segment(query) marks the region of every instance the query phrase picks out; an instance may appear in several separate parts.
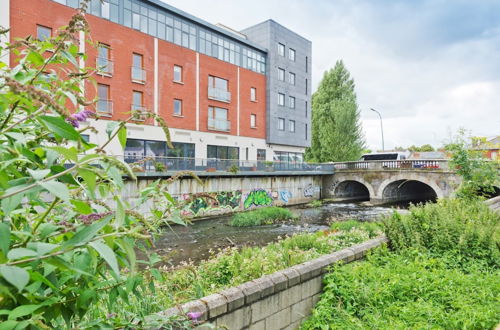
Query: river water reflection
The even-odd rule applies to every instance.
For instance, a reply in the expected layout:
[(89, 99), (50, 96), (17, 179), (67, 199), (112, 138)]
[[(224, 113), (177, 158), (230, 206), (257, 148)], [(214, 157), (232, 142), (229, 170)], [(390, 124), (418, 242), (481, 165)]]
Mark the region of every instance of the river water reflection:
[(156, 252), (162, 256), (168, 256), (169, 263), (176, 265), (183, 261), (191, 260), (196, 263), (209, 257), (209, 251), (232, 246), (262, 246), (279, 238), (296, 233), (313, 232), (327, 229), (330, 222), (353, 219), (363, 221), (374, 221), (386, 214), (392, 213), (393, 207), (379, 207), (369, 206), (363, 203), (328, 203), (316, 208), (290, 207), (293, 212), (300, 216), (298, 221), (288, 224), (280, 224), (252, 227), (233, 227), (228, 225), (232, 216), (223, 216), (195, 222), (187, 227), (179, 226), (173, 226), (173, 230), (167, 229), (156, 242)]

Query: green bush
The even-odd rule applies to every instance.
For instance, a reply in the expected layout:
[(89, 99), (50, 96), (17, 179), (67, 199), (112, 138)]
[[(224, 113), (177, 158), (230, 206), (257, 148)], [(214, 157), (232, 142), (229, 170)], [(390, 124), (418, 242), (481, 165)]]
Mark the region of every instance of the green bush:
[(370, 222), (354, 220), (347, 220), (343, 221), (333, 222), (330, 226), (331, 230), (349, 231), (355, 228), (361, 229), (368, 232), (370, 238), (373, 238), (377, 236), (381, 233), (381, 227), (380, 223), (374, 222)]
[(383, 222), (384, 230), (390, 241), (391, 248), (398, 252), (413, 247), (427, 250), (435, 255), (449, 254), (454, 256), (456, 261), (460, 263), (470, 258), (481, 260), (491, 266), (500, 266), (500, 254), (499, 250), (500, 234), (500, 215), (491, 210), (483, 203), (476, 200), (444, 199), (435, 204), (429, 204), (422, 206), (414, 206), (410, 208), (410, 213), (406, 215), (395, 213)]
[(302, 329), (492, 329), (499, 322), (500, 304), (498, 300), (500, 271), (484, 269), (481, 262), (474, 267), (476, 261), (472, 259), (469, 271), (465, 272), (458, 268), (449, 268), (450, 261), (445, 258), (436, 258), (429, 254), (407, 249), (401, 254), (390, 253), (386, 250), (381, 249), (372, 255), (364, 262), (335, 267), (325, 278), (325, 287), (320, 301), (316, 306), (312, 316), (302, 325)]
[(292, 220), (297, 219), (297, 216), (288, 209), (279, 207), (265, 207), (242, 213), (235, 214), (232, 219), (231, 224), (233, 226), (239, 227), (252, 226), (266, 225), (275, 223), (279, 221)]

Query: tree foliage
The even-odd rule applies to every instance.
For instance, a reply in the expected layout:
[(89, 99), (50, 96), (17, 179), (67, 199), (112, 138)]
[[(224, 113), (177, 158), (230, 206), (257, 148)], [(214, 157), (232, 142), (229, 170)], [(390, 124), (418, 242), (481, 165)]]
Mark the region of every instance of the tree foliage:
[(342, 61), (337, 61), (335, 67), (325, 73), (317, 91), (313, 94), (312, 101), (312, 143), (310, 148), (306, 151), (306, 156), (309, 161), (323, 162), (334, 161), (349, 161), (359, 159), (363, 151), (365, 146), (356, 98), (355, 87), (354, 81), (345, 67)]

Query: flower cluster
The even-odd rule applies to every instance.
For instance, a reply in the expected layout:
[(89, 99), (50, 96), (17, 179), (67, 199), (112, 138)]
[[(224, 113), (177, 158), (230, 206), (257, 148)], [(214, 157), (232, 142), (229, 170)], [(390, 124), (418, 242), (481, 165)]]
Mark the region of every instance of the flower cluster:
[(77, 128), (81, 125), (79, 123), (84, 121), (89, 118), (94, 116), (96, 114), (95, 113), (89, 110), (85, 109), (77, 113), (70, 115), (66, 120), (75, 127)]
[(86, 215), (81, 215), (78, 217), (84, 224), (88, 225), (95, 221), (99, 220), (113, 213), (114, 212), (108, 211), (110, 212), (100, 213), (93, 213)]

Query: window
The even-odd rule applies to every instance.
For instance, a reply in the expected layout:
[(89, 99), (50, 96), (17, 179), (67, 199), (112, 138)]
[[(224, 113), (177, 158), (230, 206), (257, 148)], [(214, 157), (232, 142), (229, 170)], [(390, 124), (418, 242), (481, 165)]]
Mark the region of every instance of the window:
[(278, 54), (281, 56), (285, 56), (285, 45), (280, 43), (278, 43)]
[(306, 100), (305, 105), (305, 116), (307, 119), (308, 115), (308, 103)]
[(132, 16), (132, 27), (135, 29), (140, 30), (141, 28), (141, 16), (137, 13), (133, 13)]
[(101, 3), (101, 15), (103, 18), (110, 19), (110, 3), (105, 1)]
[(295, 109), (296, 101), (295, 97), (289, 96), (289, 106), (291, 109)]
[(290, 120), (289, 123), (289, 131), (291, 132), (295, 132), (295, 122), (294, 120)]
[(291, 61), (295, 61), (296, 59), (296, 51), (294, 49), (290, 48), (289, 49), (289, 58)]
[(281, 106), (285, 106), (285, 94), (279, 93), (278, 94), (278, 105)]
[(174, 99), (174, 116), (182, 116), (182, 100), (178, 99)]
[(112, 103), (110, 99), (110, 89), (109, 85), (102, 84), (98, 84), (98, 93), (97, 108), (97, 112), (102, 115), (109, 116), (113, 115), (112, 114)]
[(308, 95), (308, 80), (306, 77), (305, 82), (305, 94)]
[[(144, 159), (144, 157), (161, 157), (156, 160), (162, 162), (169, 161), (163, 157), (180, 158), (194, 158), (195, 154), (195, 145), (190, 143), (186, 143), (172, 142), (174, 149), (170, 149), (164, 141), (145, 140), (135, 139), (127, 139), (126, 146), (124, 152), (126, 163), (132, 163)], [(177, 160), (171, 161), (165, 164), (168, 165), (168, 169), (177, 169), (182, 170), (194, 168), (194, 163), (191, 163), (186, 160), (182, 161)], [(153, 162), (145, 162), (144, 165), (147, 170), (155, 170)]]
[(131, 110), (135, 120), (141, 121), (145, 121), (145, 117), (141, 115), (142, 112), (146, 112), (143, 106), (143, 93), (139, 91), (133, 91)]
[(52, 35), (52, 29), (44, 26), (38, 25), (37, 26), (37, 38), (39, 41), (43, 41), (51, 37)]
[[(237, 147), (218, 146), (212, 145), (208, 145), (207, 148), (207, 157), (210, 159), (222, 159), (239, 160), (239, 148)], [(223, 163), (222, 165), (228, 165), (224, 163)]]
[(256, 128), (256, 122), (257, 118), (256, 114), (251, 114), (250, 117), (250, 127), (252, 128)]
[(281, 81), (285, 81), (285, 70), (281, 68), (278, 68), (278, 79)]
[(295, 85), (296, 81), (296, 77), (295, 73), (289, 72), (289, 83), (293, 85)]
[(257, 160), (260, 161), (265, 161), (266, 159), (266, 150), (264, 149), (257, 149)]
[(252, 87), (250, 89), (250, 100), (254, 102), (256, 102), (256, 88)]
[(209, 107), (208, 110), (208, 129), (210, 130), (214, 130), (228, 132), (230, 131), (230, 122), (229, 122), (227, 117), (228, 113), (228, 110), (223, 108), (215, 107)]
[(183, 68), (181, 66), (175, 65), (174, 66), (174, 82), (182, 83), (183, 81)]
[(308, 73), (308, 65), (309, 67), (308, 60), (308, 56), (306, 56), (305, 59), (305, 72)]
[(132, 81), (137, 82), (145, 82), (146, 78), (146, 73), (144, 69), (143, 60), (143, 56), (140, 54), (133, 53), (132, 64), (131, 74), (132, 76)]
[(308, 138), (308, 124), (305, 124), (305, 140), (309, 139)]
[(98, 56), (96, 61), (96, 65), (99, 73), (107, 75), (112, 75), (113, 71), (113, 67), (111, 59), (111, 51), (110, 46), (99, 42), (98, 47)]
[(208, 76), (208, 98), (220, 101), (229, 103), (231, 100), (231, 94), (228, 90), (228, 80), (213, 76)]
[(283, 118), (278, 118), (278, 128), (280, 131), (284, 131), (285, 129), (285, 119)]

